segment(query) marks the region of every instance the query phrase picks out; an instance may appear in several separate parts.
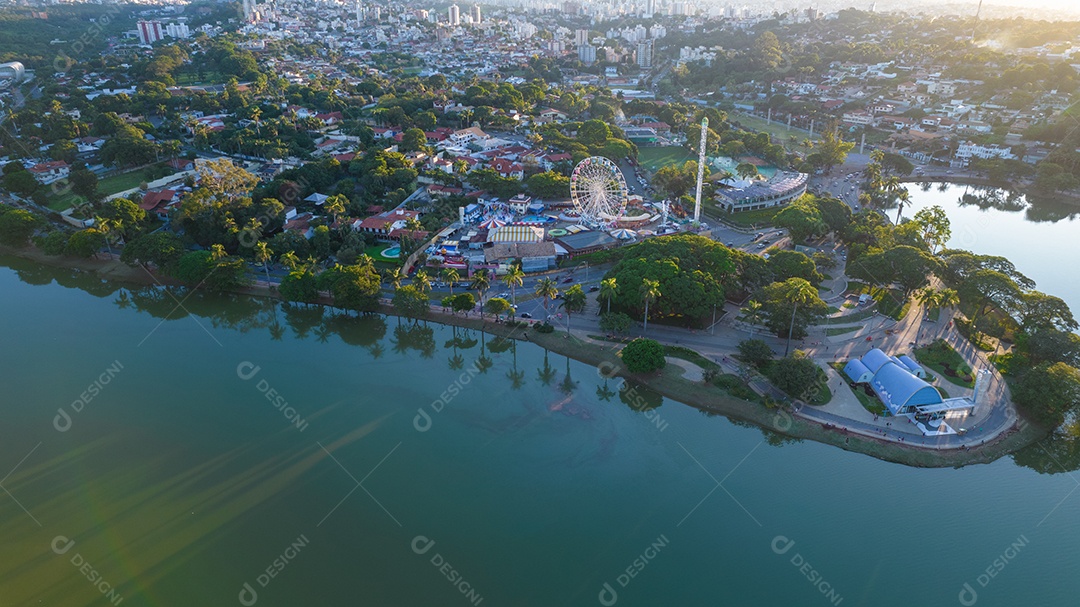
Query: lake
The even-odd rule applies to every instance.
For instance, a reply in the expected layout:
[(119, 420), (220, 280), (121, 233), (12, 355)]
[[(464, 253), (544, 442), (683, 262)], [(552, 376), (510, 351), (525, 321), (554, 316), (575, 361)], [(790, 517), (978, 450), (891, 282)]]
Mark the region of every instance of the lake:
[[(999, 189), (949, 184), (932, 184), (929, 190), (924, 191), (916, 183), (908, 184), (913, 204), (903, 212), (909, 217), (922, 208), (938, 205), (945, 210), (951, 222), (953, 235), (947, 247), (970, 250), (976, 253), (1003, 256), (1013, 261), (1017, 269), (1035, 281), (1039, 290), (1063, 298), (1073, 310), (1080, 311), (1080, 282), (1061, 268), (1080, 258), (1080, 206), (1060, 202), (1039, 200), (1033, 204), (1026, 197)], [(895, 219), (895, 210), (889, 215)]]
[(284, 308), (266, 300), (117, 285), (86, 274), (0, 257), (4, 414), (0, 428), (0, 604), (65, 606), (321, 605), (709, 606), (722, 605), (1073, 605), (1080, 590), (1080, 496), (1070, 473), (1080, 458), (1072, 446), (1053, 443), (995, 463), (958, 469), (914, 469), (810, 442), (791, 441), (601, 378), (595, 369), (528, 344), (499, 340), (482, 333), (379, 317), (343, 319), (319, 308)]

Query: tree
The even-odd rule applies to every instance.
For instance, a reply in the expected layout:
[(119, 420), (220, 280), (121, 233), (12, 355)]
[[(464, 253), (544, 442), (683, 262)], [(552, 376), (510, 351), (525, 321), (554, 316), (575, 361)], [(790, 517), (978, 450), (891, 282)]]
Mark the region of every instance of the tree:
[(751, 365), (760, 370), (765, 368), (772, 360), (774, 355), (771, 349), (763, 340), (757, 339), (742, 340), (738, 345), (739, 358), (744, 362)]
[(536, 283), (534, 290), (535, 294), (544, 298), (544, 302), (545, 316), (550, 316), (549, 307), (549, 301), (558, 296), (559, 292), (555, 281), (549, 278), (542, 278)]
[(407, 277), (400, 267), (394, 267), (385, 271), (384, 278), (395, 290), (400, 288), (402, 280)]
[(476, 300), (472, 293), (464, 292), (454, 296), (452, 306), (453, 312), (467, 312), (473, 310), (476, 306)]
[[(696, 183), (697, 162), (689, 161), (682, 167), (671, 165), (663, 166), (655, 172), (651, 181), (652, 185), (666, 194), (669, 199), (677, 200), (687, 194)], [(691, 163), (694, 165), (692, 171), (688, 167)]]
[(139, 232), (148, 215), (137, 203), (125, 198), (115, 198), (101, 203), (99, 215), (114, 222), (114, 226), (118, 226), (117, 231), (126, 239)]
[(432, 287), (431, 282), (426, 272), (422, 269), (415, 273), (413, 281), (413, 285), (422, 293), (427, 293), (431, 291)]
[[(768, 316), (770, 328), (780, 334), (784, 323), (782, 317), (790, 313), (790, 319), (787, 323), (787, 344), (785, 350), (785, 357), (790, 351), (790, 343), (793, 337), (805, 335), (805, 329), (813, 319), (822, 317), (829, 307), (819, 296), (816, 288), (803, 278), (791, 278), (785, 281), (773, 283), (764, 289), (764, 307)], [(803, 314), (799, 316), (800, 308)]]
[(743, 162), (737, 165), (735, 169), (737, 175), (742, 179), (747, 180), (755, 178), (759, 176), (759, 172), (755, 164)]
[(789, 204), (774, 216), (773, 222), (776, 227), (786, 228), (795, 242), (800, 243), (805, 242), (809, 237), (824, 233), (830, 228), (824, 220), (812, 194), (806, 194)]
[(405, 153), (419, 151), (426, 149), (427, 139), (424, 131), (418, 128), (408, 128), (402, 135), (402, 140), (399, 146), (399, 152)]
[(544, 199), (555, 199), (566, 198), (569, 194), (570, 182), (569, 178), (554, 171), (546, 171), (530, 176), (527, 180), (527, 188), (534, 196)]
[(620, 353), (623, 363), (631, 373), (650, 373), (660, 370), (666, 365), (665, 352), (664, 346), (654, 339), (638, 338), (632, 341), (623, 348)]
[(600, 285), (599, 298), (605, 300), (606, 300), (607, 311), (610, 315), (611, 309), (611, 301), (617, 296), (618, 290), (618, 285), (615, 277), (601, 279)]
[(97, 194), (98, 179), (96, 174), (82, 166), (71, 171), (69, 179), (74, 193), (87, 199), (92, 201), (97, 199)]
[(216, 195), (220, 194), (229, 197), (234, 197), (248, 194), (258, 184), (259, 178), (245, 169), (236, 165), (228, 158), (220, 158), (216, 159), (204, 159), (197, 168), (201, 187)]
[(1041, 364), (1028, 371), (1016, 384), (1012, 392), (1013, 399), (1024, 412), (1036, 422), (1054, 429), (1059, 426), (1080, 407), (1080, 371), (1064, 363)]
[(487, 269), (481, 269), (473, 274), (471, 284), (471, 288), (477, 292), (479, 297), (479, 301), (481, 308), (481, 316), (483, 315), (484, 295), (491, 286), (490, 275)]
[(516, 264), (511, 266), (509, 270), (502, 278), (502, 282), (510, 288), (511, 292), (511, 302), (516, 304), (516, 288), (523, 285), (525, 274), (519, 265)]
[(649, 313), (649, 308), (650, 304), (656, 301), (661, 295), (660, 282), (656, 280), (652, 280), (645, 278), (639, 288), (639, 295), (644, 306), (643, 325), (643, 332), (647, 331), (647, 324)]
[(761, 302), (754, 300), (750, 300), (743, 308), (743, 320), (750, 325), (750, 338), (752, 339), (755, 326), (757, 324), (761, 321), (763, 315)]
[(832, 168), (844, 163), (848, 154), (855, 146), (855, 142), (844, 142), (841, 137), (837, 128), (830, 128), (825, 131), (821, 140), (816, 144), (815, 151), (808, 159), (813, 164), (822, 168), (826, 174), (830, 173)]
[(797, 251), (781, 250), (772, 254), (767, 262), (769, 268), (773, 273), (776, 281), (783, 281), (794, 277), (803, 278), (813, 285), (818, 286), (824, 278), (817, 270), (816, 263), (803, 253)]
[(935, 253), (948, 242), (951, 237), (951, 229), (950, 222), (943, 208), (937, 205), (917, 211), (912, 221), (919, 226), (923, 240), (931, 253)]
[(273, 253), (268, 244), (264, 241), (260, 241), (255, 244), (254, 253), (255, 261), (263, 266), (268, 288), (271, 286), (268, 270), (268, 266)]
[(819, 381), (819, 377), (822, 372), (815, 362), (810, 358), (797, 353), (795, 356), (786, 356), (773, 362), (768, 366), (767, 375), (774, 385), (792, 397), (809, 399), (808, 394), (813, 386)]
[(74, 233), (70, 237), (65, 248), (65, 254), (75, 257), (84, 258), (95, 256), (106, 243), (105, 234), (100, 230), (93, 228), (88, 228)]
[(599, 328), (607, 333), (624, 334), (628, 332), (632, 325), (633, 321), (631, 317), (626, 314), (619, 312), (608, 312), (601, 315), (599, 323)]
[(441, 271), (441, 278), (448, 284), (450, 295), (453, 295), (453, 287), (460, 279), (460, 274), (455, 268), (445, 267)]
[(506, 299), (499, 297), (493, 297), (486, 302), (484, 306), (487, 312), (497, 319), (498, 316), (509, 311), (512, 313), (513, 308), (510, 303)]
[(24, 247), (29, 244), (31, 237), (40, 224), (39, 218), (28, 211), (21, 209), (8, 209), (4, 207), (0, 207), (0, 232), (0, 244), (20, 248)]
[(29, 196), (39, 189), (40, 184), (33, 176), (30, 172), (25, 169), (4, 174), (3, 181), (3, 188), (11, 192), (24, 196)]
[(378, 302), (377, 297), (380, 290), (380, 278), (369, 258), (365, 258), (365, 262), (347, 266), (337, 265), (329, 278), (330, 282), (329, 287), (335, 305), (342, 308), (363, 312), (372, 312), (378, 309)]
[(246, 269), (241, 259), (228, 257), (215, 259), (210, 251), (191, 251), (179, 258), (172, 273), (174, 277), (192, 286), (212, 291), (226, 291), (236, 289), (246, 285)]
[(395, 290), (392, 300), (392, 304), (395, 310), (400, 314), (408, 318), (416, 319), (425, 318), (430, 310), (429, 296), (415, 285), (405, 285), (400, 288)]
[(587, 300), (586, 295), (579, 284), (575, 284), (568, 289), (564, 294), (563, 300), (560, 306), (567, 313), (567, 331), (569, 334), (570, 326), (570, 318), (572, 314), (581, 312), (585, 307)]
[(121, 253), (121, 261), (130, 265), (141, 265), (152, 264), (163, 272), (170, 274), (173, 268), (185, 251), (184, 245), (180, 237), (171, 232), (159, 231), (134, 238), (126, 245)]
[(294, 269), (286, 276), (282, 280), (279, 286), (279, 292), (282, 298), (289, 302), (310, 303), (315, 302), (319, 296), (316, 276), (307, 268), (300, 270)]

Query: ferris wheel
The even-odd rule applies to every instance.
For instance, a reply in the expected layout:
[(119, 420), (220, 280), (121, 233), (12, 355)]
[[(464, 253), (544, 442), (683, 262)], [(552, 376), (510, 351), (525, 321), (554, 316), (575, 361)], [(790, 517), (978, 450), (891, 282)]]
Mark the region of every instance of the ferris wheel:
[(571, 198), (576, 210), (580, 215), (582, 223), (597, 225), (611, 223), (624, 214), (627, 203), (627, 188), (624, 176), (616, 164), (607, 158), (596, 156), (585, 159), (578, 163), (571, 174), (570, 181)]

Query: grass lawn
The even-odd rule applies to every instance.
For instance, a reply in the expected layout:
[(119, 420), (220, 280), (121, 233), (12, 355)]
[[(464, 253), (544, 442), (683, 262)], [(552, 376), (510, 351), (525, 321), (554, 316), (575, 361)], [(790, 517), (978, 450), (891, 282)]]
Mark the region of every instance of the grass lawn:
[(932, 308), (927, 315), (929, 319), (934, 322), (939, 322), (941, 312), (940, 308)]
[[(873, 317), (875, 312), (875, 308), (865, 308), (863, 309), (852, 313), (837, 317), (831, 317), (829, 320), (830, 323), (843, 324), (858, 322)], [(856, 305), (850, 305), (846, 303), (844, 305), (848, 310), (858, 306)]]
[(709, 360), (699, 353), (686, 347), (665, 345), (665, 355), (685, 360), (694, 364), (704, 369), (719, 369), (719, 365), (714, 362)]
[(695, 156), (682, 146), (664, 146), (660, 147), (639, 147), (638, 161), (641, 166), (652, 172), (654, 172), (664, 166), (675, 164), (681, 165), (687, 161), (695, 158)]
[[(885, 415), (886, 409), (882, 403), (875, 397), (868, 395), (863, 386), (857, 385), (851, 389), (862, 406), (868, 411), (876, 415)], [(843, 371), (845, 363), (835, 362), (829, 365), (838, 372), (843, 377), (845, 377)]]
[(735, 213), (719, 212), (715, 214), (723, 220), (739, 226), (750, 227), (758, 227), (766, 225), (771, 225), (775, 216), (783, 207), (777, 207), (750, 211), (744, 211)]
[(761, 397), (744, 383), (738, 376), (731, 374), (722, 374), (713, 380), (713, 384), (726, 391), (733, 396), (745, 400), (752, 402), (761, 402)]
[(972, 370), (958, 353), (946, 342), (942, 340), (938, 340), (930, 344), (916, 349), (914, 353), (917, 360), (943, 378), (956, 385), (969, 388), (974, 387), (974, 379)]
[(858, 294), (868, 293), (877, 303), (876, 309), (880, 313), (896, 320), (901, 320), (908, 312), (911, 303), (904, 295), (902, 291), (885, 288), (875, 288), (857, 281), (849, 281), (849, 291)]
[[(785, 122), (779, 122), (774, 120), (771, 124), (765, 119), (739, 112), (730, 115), (730, 121), (739, 123), (744, 127), (751, 130), (761, 132), (767, 132), (788, 149), (802, 149), (801, 142), (810, 135), (807, 131), (795, 128), (788, 128)], [(790, 135), (795, 135), (797, 144), (793, 145), (790, 140)], [(816, 133), (815, 139), (820, 134)]]
[(366, 248), (364, 253), (376, 261), (396, 265), (400, 265), (402, 259), (398, 258), (392, 258), (383, 256), (381, 252), (394, 245), (390, 244), (382, 243)]
[(835, 336), (853, 332), (858, 330), (860, 327), (856, 326), (854, 327), (848, 327), (828, 328), (824, 329), (827, 336)]

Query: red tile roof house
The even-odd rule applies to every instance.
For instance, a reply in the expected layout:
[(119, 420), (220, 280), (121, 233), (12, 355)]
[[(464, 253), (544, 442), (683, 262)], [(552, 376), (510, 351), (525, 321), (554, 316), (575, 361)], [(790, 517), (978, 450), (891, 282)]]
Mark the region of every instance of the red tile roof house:
[(59, 180), (68, 177), (70, 170), (70, 166), (64, 161), (50, 161), (37, 164), (28, 169), (31, 174), (41, 183), (47, 185)]
[(287, 232), (292, 232), (299, 233), (307, 239), (311, 239), (314, 234), (314, 229), (310, 224), (314, 217), (312, 213), (295, 214), (295, 209), (293, 209), (293, 217), (287, 219), (283, 226), (283, 230)]
[(321, 121), (325, 126), (331, 126), (339, 123), (343, 120), (343, 116), (341, 112), (332, 112), (328, 113), (315, 114), (315, 118)]
[(178, 171), (189, 171), (194, 170), (195, 166), (194, 161), (182, 158), (174, 158), (169, 160), (166, 164), (171, 168)]
[(394, 231), (404, 229), (406, 222), (410, 219), (419, 219), (422, 214), (418, 211), (398, 208), (381, 214), (366, 218), (360, 222), (358, 229), (363, 232), (372, 233), (380, 237), (389, 239)]
[(489, 163), (489, 166), (502, 177), (507, 178), (512, 178), (520, 180), (523, 178), (523, 169), (522, 165), (503, 158), (496, 158)]
[(146, 212), (155, 214), (159, 218), (164, 220), (167, 216), (169, 211), (177, 199), (175, 190), (168, 189), (159, 191), (150, 191), (145, 193), (139, 206)]

